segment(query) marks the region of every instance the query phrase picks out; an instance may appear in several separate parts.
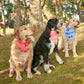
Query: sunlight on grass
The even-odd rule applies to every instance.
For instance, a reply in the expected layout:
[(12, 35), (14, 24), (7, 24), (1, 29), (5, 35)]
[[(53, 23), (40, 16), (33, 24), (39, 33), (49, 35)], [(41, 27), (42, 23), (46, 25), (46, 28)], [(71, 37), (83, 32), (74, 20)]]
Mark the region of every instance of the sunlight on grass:
[[(9, 35), (14, 33), (14, 29), (12, 28), (6, 28), (6, 35)], [(0, 29), (1, 35), (3, 35), (3, 29)]]

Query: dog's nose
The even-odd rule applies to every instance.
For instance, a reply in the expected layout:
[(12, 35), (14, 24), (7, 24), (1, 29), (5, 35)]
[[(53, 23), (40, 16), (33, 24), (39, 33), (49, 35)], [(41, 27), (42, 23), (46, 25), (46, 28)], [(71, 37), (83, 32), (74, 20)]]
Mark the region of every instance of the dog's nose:
[(63, 25), (63, 23), (60, 23), (60, 25)]
[(77, 25), (79, 25), (80, 21), (79, 23), (79, 20)]
[(35, 32), (35, 29), (32, 29), (32, 32)]

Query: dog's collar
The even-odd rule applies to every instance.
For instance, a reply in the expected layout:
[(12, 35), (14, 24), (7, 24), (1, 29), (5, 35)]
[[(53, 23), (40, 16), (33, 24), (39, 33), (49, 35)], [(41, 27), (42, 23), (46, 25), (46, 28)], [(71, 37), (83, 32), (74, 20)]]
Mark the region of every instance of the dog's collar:
[(51, 31), (50, 34), (50, 38), (49, 39), (56, 45), (58, 41), (58, 35), (56, 31)]
[(16, 40), (16, 43), (23, 52), (27, 52), (28, 48), (29, 50), (30, 41), (28, 41), (24, 43), (20, 42), (21, 41)]
[(70, 41), (75, 37), (76, 33), (76, 29), (70, 28), (69, 29), (66, 25), (65, 30), (65, 34), (68, 40)]

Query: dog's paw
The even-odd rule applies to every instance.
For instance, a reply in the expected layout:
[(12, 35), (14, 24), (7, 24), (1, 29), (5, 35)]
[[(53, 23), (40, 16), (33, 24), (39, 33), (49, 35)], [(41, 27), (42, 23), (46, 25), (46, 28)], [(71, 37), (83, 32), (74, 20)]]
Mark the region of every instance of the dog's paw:
[(17, 81), (21, 81), (22, 79), (22, 77), (20, 76), (18, 77), (17, 75), (16, 79)]
[(27, 76), (27, 78), (32, 78), (33, 77), (32, 73), (28, 73)]
[(49, 66), (52, 70), (53, 68), (54, 70), (55, 66), (50, 64)]
[(13, 77), (13, 74), (9, 74), (9, 77)]
[(79, 55), (75, 54), (74, 53), (73, 57), (77, 57)]
[(69, 57), (69, 54), (65, 54), (65, 57)]
[(50, 68), (47, 72), (47, 73), (51, 73), (52, 71)]
[(14, 74), (9, 74), (9, 77), (12, 77), (13, 75)]
[(60, 62), (58, 63), (62, 65), (66, 63), (64, 61), (60, 61), (62, 62)]
[(65, 52), (64, 48), (62, 52)]
[(35, 75), (36, 74), (37, 75), (41, 75), (41, 72), (40, 71), (36, 71)]

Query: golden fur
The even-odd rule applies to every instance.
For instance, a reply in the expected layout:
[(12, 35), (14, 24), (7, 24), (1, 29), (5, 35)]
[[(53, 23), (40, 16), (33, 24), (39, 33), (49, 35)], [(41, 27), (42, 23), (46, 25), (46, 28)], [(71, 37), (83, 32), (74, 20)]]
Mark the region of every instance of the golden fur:
[(22, 26), (20, 27), (16, 30), (16, 31), (14, 35), (15, 38), (12, 43), (11, 48), (11, 54), (10, 52), (11, 55), (9, 60), (10, 66), (9, 78), (10, 77), (12, 77), (15, 70), (16, 72), (16, 80), (18, 81), (22, 80), (22, 78), (20, 74), (20, 71), (22, 71), (26, 70), (27, 72), (27, 76), (28, 78), (32, 78), (31, 67), (33, 56), (33, 49), (31, 41), (30, 44), (28, 51), (27, 49), (27, 52), (22, 52), (20, 48), (18, 47), (16, 43), (16, 39), (19, 40), (19, 41), (24, 43), (25, 42), (29, 40), (31, 40), (26, 37), (34, 33), (33, 32), (31, 29), (32, 28), (27, 28), (27, 26)]
[[(62, 41), (65, 54), (65, 57), (69, 57), (68, 50), (72, 50), (73, 52), (73, 56), (76, 57), (78, 56), (76, 52), (77, 38), (77, 33), (75, 36), (71, 41), (68, 40), (65, 35), (65, 31), (64, 30), (62, 37)], [(70, 28), (77, 29), (79, 26), (80, 21), (78, 19), (74, 18), (73, 18), (69, 20), (67, 24), (67, 27)]]

